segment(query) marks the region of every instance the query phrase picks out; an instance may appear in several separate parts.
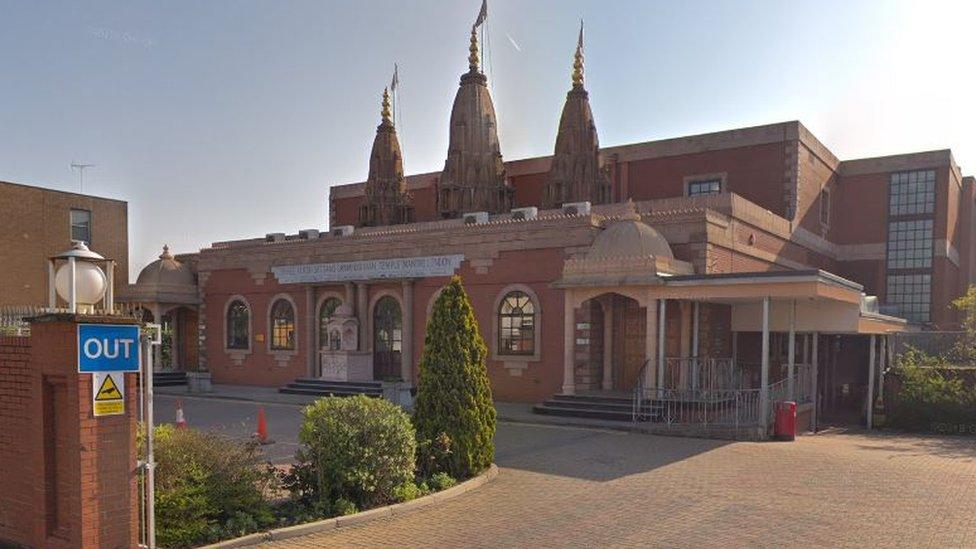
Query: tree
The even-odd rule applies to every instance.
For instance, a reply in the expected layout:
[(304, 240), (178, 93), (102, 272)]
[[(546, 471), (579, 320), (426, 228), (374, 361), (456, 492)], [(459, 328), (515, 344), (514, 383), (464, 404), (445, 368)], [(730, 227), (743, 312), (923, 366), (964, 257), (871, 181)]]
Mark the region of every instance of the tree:
[(963, 332), (962, 336), (957, 342), (954, 349), (955, 353), (960, 361), (966, 364), (971, 364), (976, 363), (976, 285), (970, 285), (966, 293), (953, 301), (952, 306), (960, 312), (961, 318), (961, 325)]
[(496, 428), (496, 416), (486, 364), (487, 350), (470, 302), (459, 277), (455, 275), (438, 297), (427, 325), (424, 347), (419, 366), (418, 388), (414, 420), (418, 438), (418, 465), (425, 475), (443, 472), (460, 479), (472, 476), (489, 467), (494, 457), (494, 436)]

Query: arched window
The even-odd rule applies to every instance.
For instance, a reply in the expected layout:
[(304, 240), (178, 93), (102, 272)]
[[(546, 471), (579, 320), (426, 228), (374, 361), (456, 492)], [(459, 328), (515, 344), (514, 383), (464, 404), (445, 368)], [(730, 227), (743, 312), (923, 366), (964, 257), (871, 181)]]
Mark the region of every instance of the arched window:
[(334, 315), (336, 310), (343, 302), (337, 297), (329, 297), (321, 304), (319, 312), (319, 348), (331, 348), (330, 337), (327, 328), (327, 324)]
[(535, 351), (535, 307), (530, 297), (522, 291), (513, 291), (506, 294), (500, 305), (498, 333), (499, 338), (498, 353), (502, 355), (532, 355)]
[(279, 298), (273, 305), (271, 311), (271, 350), (294, 350), (296, 341), (295, 326), (295, 315), (293, 306), (287, 299)]
[(229, 349), (249, 349), (249, 326), (250, 322), (248, 305), (240, 299), (236, 299), (230, 303), (227, 309), (226, 318), (226, 347)]

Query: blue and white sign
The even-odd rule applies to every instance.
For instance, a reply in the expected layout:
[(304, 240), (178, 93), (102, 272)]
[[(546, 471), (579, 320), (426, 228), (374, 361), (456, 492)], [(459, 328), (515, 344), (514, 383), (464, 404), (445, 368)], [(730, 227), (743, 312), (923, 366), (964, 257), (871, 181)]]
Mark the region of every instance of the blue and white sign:
[(140, 350), (139, 327), (134, 325), (88, 324), (78, 324), (78, 371), (82, 373), (107, 372), (138, 372), (140, 368)]

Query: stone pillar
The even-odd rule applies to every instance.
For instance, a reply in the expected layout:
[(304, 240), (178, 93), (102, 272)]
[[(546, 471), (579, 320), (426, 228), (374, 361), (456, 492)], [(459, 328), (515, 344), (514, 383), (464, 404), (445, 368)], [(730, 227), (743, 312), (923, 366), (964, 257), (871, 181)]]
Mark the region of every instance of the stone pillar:
[(0, 421), (5, 427), (4, 440), (0, 442), (0, 546), (15, 545), (51, 548), (86, 547), (136, 547), (139, 542), (139, 508), (137, 484), (136, 421), (138, 412), (137, 377), (135, 373), (124, 373), (124, 415), (92, 417), (92, 375), (77, 373), (77, 324), (82, 323), (130, 324), (129, 320), (108, 316), (54, 314), (36, 318), (31, 323), (31, 336), (27, 338), (0, 338), (0, 366), (7, 375), (0, 376), (0, 393), (6, 405), (0, 408)]
[[(665, 370), (666, 366), (665, 347), (665, 335), (667, 299), (661, 299), (659, 300), (650, 300), (648, 304), (649, 310), (656, 308), (658, 309), (658, 319), (656, 324), (657, 334), (657, 342), (656, 346), (657, 354), (657, 382), (655, 386), (663, 389), (665, 385)], [(648, 325), (648, 338), (650, 339), (653, 333), (650, 329), (650, 322)]]
[(306, 290), (306, 331), (307, 365), (307, 371), (310, 378), (318, 378), (318, 370), (317, 366), (319, 353), (316, 343), (316, 336), (318, 329), (318, 320), (316, 312), (316, 287), (307, 284)]
[(813, 405), (811, 419), (811, 430), (815, 433), (817, 430), (818, 410), (820, 405), (819, 398), (819, 366), (818, 347), (819, 333), (815, 331), (812, 335), (811, 355), (810, 357), (812, 373), (811, 372), (812, 380), (811, 385), (812, 401)]
[(613, 316), (614, 312), (613, 297), (610, 296), (602, 300), (603, 310), (603, 351), (602, 364), (603, 368), (602, 387), (605, 391), (613, 389), (613, 327)]
[(402, 283), (402, 289), (404, 309), (403, 314), (402, 342), (401, 359), (401, 377), (404, 382), (411, 383), (413, 379), (413, 338), (414, 316), (414, 305), (413, 280), (404, 280)]
[(675, 300), (678, 307), (680, 331), (679, 342), (679, 347), (676, 358), (683, 359), (678, 361), (679, 371), (679, 383), (682, 388), (687, 388), (693, 385), (692, 381), (693, 375), (691, 371), (691, 361), (686, 359), (691, 356), (691, 327), (692, 323), (691, 302), (682, 300)]
[(700, 388), (701, 382), (701, 363), (699, 359), (700, 337), (700, 302), (696, 301), (693, 303), (692, 320), (692, 338), (691, 347), (692, 367), (692, 381), (695, 389)]
[(364, 282), (356, 282), (356, 300), (355, 313), (360, 325), (359, 332), (359, 350), (364, 351), (371, 350), (372, 345), (368, 338), (368, 284)]
[(575, 349), (574, 346), (575, 341), (574, 337), (575, 333), (575, 317), (573, 303), (573, 296), (571, 290), (564, 290), (564, 353), (563, 376), (562, 393), (570, 395), (575, 393), (574, 362)]
[(769, 334), (770, 298), (765, 296), (762, 300), (762, 350), (761, 363), (760, 424), (764, 429), (768, 426), (770, 408), (769, 389), (769, 370), (770, 366), (769, 347), (770, 347)]
[(796, 304), (794, 299), (790, 303), (788, 343), (788, 379), (787, 383), (788, 387), (788, 399), (792, 401), (796, 401), (795, 372), (795, 341), (796, 337), (795, 330), (795, 324)]
[(868, 378), (866, 416), (866, 425), (868, 429), (873, 429), (873, 407), (874, 395), (875, 373), (875, 357), (876, 337), (873, 333), (869, 339), (869, 343)]

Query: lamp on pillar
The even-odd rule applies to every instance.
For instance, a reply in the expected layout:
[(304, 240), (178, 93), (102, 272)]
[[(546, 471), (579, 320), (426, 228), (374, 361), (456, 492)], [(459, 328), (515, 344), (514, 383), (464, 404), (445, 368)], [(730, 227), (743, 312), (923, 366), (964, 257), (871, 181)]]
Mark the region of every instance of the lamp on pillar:
[(49, 307), (56, 308), (59, 296), (66, 304), (70, 313), (94, 313), (96, 304), (102, 302), (102, 308), (110, 314), (114, 309), (114, 261), (89, 250), (83, 241), (72, 241), (72, 248), (49, 258), (48, 280), (49, 296)]

